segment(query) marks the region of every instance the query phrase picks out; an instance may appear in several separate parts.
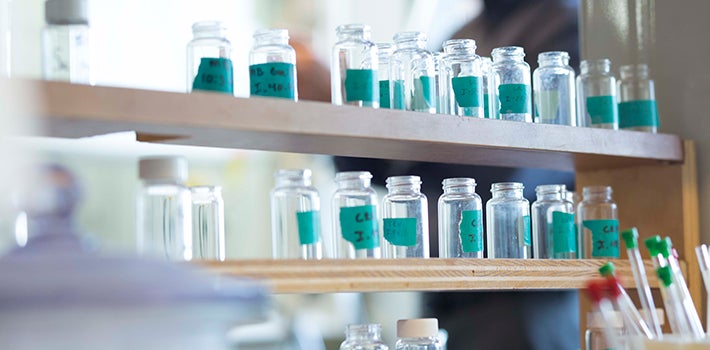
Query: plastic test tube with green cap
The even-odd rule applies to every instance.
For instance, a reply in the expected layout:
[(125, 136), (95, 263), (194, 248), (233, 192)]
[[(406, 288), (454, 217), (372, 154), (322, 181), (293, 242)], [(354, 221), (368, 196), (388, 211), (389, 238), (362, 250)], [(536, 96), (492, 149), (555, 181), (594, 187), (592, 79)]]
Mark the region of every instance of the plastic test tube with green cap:
[(703, 244), (696, 248), (696, 253), (700, 270), (701, 272), (706, 290), (707, 293), (710, 294), (710, 251), (707, 245)]
[(656, 268), (656, 273), (661, 284), (661, 292), (664, 302), (671, 327), (674, 333), (684, 336), (692, 336), (693, 334), (683, 311), (682, 299), (677, 289), (674, 285), (674, 280), (672, 271), (669, 265)]
[(636, 308), (633, 302), (621, 285), (616, 277), (614, 263), (608, 262), (599, 269), (600, 274), (607, 279), (607, 286), (611, 294), (611, 299), (614, 305), (622, 314), (627, 331), (632, 335), (643, 335), (651, 339), (657, 337), (650, 329)]
[[(661, 288), (661, 293), (671, 329), (674, 334), (689, 334), (688, 330), (689, 328), (686, 319), (682, 313), (682, 308), (676, 309), (680, 305), (670, 300), (669, 293), (663, 288)], [(667, 263), (659, 253), (657, 248), (658, 244), (661, 240), (660, 236), (656, 235), (645, 239), (644, 243), (648, 250), (654, 267), (657, 272), (660, 267), (667, 266)], [(660, 284), (663, 284), (662, 279)]]
[(645, 320), (657, 337), (662, 337), (662, 332), (657, 313), (655, 311), (655, 306), (648, 281), (640, 252), (638, 248), (638, 230), (635, 227), (625, 230), (621, 234), (622, 238), (625, 243), (630, 264), (643, 311)]

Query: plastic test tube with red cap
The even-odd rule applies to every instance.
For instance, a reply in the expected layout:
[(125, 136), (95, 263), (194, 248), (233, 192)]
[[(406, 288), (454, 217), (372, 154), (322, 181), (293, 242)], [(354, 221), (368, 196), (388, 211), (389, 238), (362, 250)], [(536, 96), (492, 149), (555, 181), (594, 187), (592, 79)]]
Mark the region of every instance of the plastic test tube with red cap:
[(627, 332), (632, 335), (643, 335), (650, 339), (657, 337), (650, 329), (636, 308), (631, 299), (615, 276), (615, 267), (610, 261), (599, 269), (600, 274), (606, 279), (608, 289), (610, 294), (611, 300), (617, 310), (621, 312)]
[(638, 230), (634, 227), (630, 229), (624, 230), (621, 234), (622, 238), (626, 245), (627, 253), (640, 301), (644, 314), (644, 318), (646, 322), (657, 337), (662, 337), (662, 332), (656, 309), (650, 287), (647, 278), (642, 258), (638, 246)]
[(604, 298), (604, 294), (606, 286), (604, 281), (589, 281), (586, 288), (586, 292), (592, 303), (592, 311), (597, 311), (601, 316), (606, 326), (603, 329), (603, 333), (607, 343), (608, 348), (613, 349), (622, 349), (620, 341), (610, 326), (614, 323), (615, 313), (612, 303), (608, 299)]

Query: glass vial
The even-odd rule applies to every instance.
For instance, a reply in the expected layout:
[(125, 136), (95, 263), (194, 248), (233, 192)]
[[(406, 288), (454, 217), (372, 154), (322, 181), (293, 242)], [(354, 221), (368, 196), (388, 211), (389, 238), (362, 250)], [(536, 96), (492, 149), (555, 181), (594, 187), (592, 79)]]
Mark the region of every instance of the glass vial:
[(578, 126), (611, 129), (618, 129), (619, 120), (618, 115), (617, 101), (616, 82), (615, 78), (611, 72), (611, 60), (607, 59), (601, 59), (599, 60), (585, 60), (580, 63), (580, 74), (577, 78), (577, 92)]
[(231, 58), (232, 45), (226, 37), (226, 27), (219, 21), (204, 21), (194, 23), (192, 27), (193, 39), (187, 44), (187, 92), (199, 90), (225, 93), (232, 95), (234, 90), (233, 69)]
[(435, 85), (436, 107), (436, 113), (441, 114), (449, 114), (447, 111), (447, 107), (443, 101), (443, 89), (441, 85), (441, 70), (443, 66), (443, 60), (446, 55), (444, 52), (432, 52), (434, 59), (435, 80), (434, 78)]
[(399, 32), (394, 37), (395, 49), (390, 62), (390, 105), (392, 109), (436, 113), (437, 98), (436, 94), (435, 63), (433, 55), (427, 49), (427, 35), (422, 32)]
[(64, 81), (74, 83), (93, 84), (90, 60), (90, 50), (88, 12), (88, 0), (46, 0), (45, 5), (45, 16), (46, 26), (42, 31), (42, 56), (43, 78), (47, 80)]
[(421, 193), (421, 181), (419, 176), (395, 176), (386, 178), (386, 186), (389, 192), (383, 199), (383, 215), (384, 257), (389, 258), (429, 258), (428, 210), (427, 199), (425, 195)]
[(379, 70), (378, 68), (379, 90), (379, 108), (390, 109), (390, 81), (389, 77), (390, 61), (391, 56), (394, 50), (394, 45), (387, 43), (379, 43), (376, 44), (378, 52)]
[(296, 52), (288, 43), (289, 39), (288, 30), (284, 29), (263, 29), (257, 31), (253, 34), (254, 44), (249, 54), (250, 96), (257, 96), (283, 98), (298, 101), (296, 63)]
[(191, 192), (184, 184), (187, 179), (188, 170), (187, 161), (184, 157), (148, 157), (139, 159), (139, 176), (142, 181), (142, 187), (138, 195), (137, 208), (137, 242), (139, 254), (176, 261), (185, 260), (191, 260), (193, 251), (192, 243), (191, 216)]
[(332, 103), (336, 105), (347, 105), (364, 106), (377, 108), (381, 105), (379, 101), (380, 89), (378, 74), (379, 65), (378, 48), (371, 40), (371, 31), (370, 26), (362, 24), (347, 24), (336, 27), (337, 41), (333, 48), (331, 60), (331, 95)]
[(523, 197), (523, 183), (509, 182), (507, 183), (493, 183), (491, 191), (493, 196), (486, 204), (487, 248), (488, 258), (531, 258), (530, 203)]
[(421, 319), (409, 319), (397, 321), (397, 340), (395, 346), (395, 350), (441, 350), (442, 346), (438, 339), (438, 320), (435, 318), (423, 318)]
[[(488, 57), (480, 57), (481, 71), (481, 78), (482, 76), (481, 84), (483, 92), (483, 98), (484, 118), (496, 118), (498, 110), (494, 110), (491, 106), (497, 106), (497, 95), (493, 92), (494, 90), (491, 86), (493, 79), (491, 79), (493, 61)], [(493, 104), (491, 100), (495, 102)]]
[(196, 186), (190, 188), (192, 203), (193, 259), (212, 260), (224, 261), (226, 245), (225, 241), (224, 220), (224, 205), (221, 193), (222, 189), (220, 186)]
[(320, 198), (317, 189), (312, 186), (310, 169), (282, 169), (275, 173), (275, 186), (270, 194), (271, 208), (272, 254), (273, 259), (321, 259), (323, 255), (320, 225)]
[(337, 172), (335, 179), (337, 187), (332, 200), (335, 249), (336, 258), (381, 258), (380, 236), (377, 204), (378, 200), (376, 192), (371, 186), (372, 175), (366, 171), (357, 171), (353, 172)]
[(499, 119), (526, 122), (532, 122), (531, 89), (531, 77), (529, 65), (524, 61), (525, 53), (522, 47), (513, 46), (494, 48), (492, 52), (493, 62), (492, 71), (493, 87), (497, 95), (496, 107)]
[(577, 210), (578, 239), (580, 246), (578, 250), (583, 258), (619, 258), (619, 239), (617, 206), (612, 197), (612, 188), (609, 186), (590, 186), (583, 188), (583, 201), (579, 203)]
[(443, 192), (438, 201), (439, 249), (439, 258), (483, 258), (484, 250), (482, 209), (482, 202), (480, 196), (475, 193), (476, 181), (472, 178), (450, 178), (443, 181)]
[(577, 234), (574, 228), (574, 214), (573, 203), (566, 199), (566, 185), (542, 185), (536, 187), (537, 200), (531, 205), (533, 249), (533, 257), (537, 259), (577, 259)]
[(440, 82), (442, 98), (442, 109), (441, 113), (461, 116), (484, 117), (482, 77), (479, 57), (475, 54), (476, 42), (470, 39), (456, 39), (444, 42), (443, 46), (445, 55), (440, 67)]
[(576, 105), (575, 72), (569, 65), (569, 54), (563, 51), (542, 52), (538, 56), (539, 67), (533, 72), (534, 104), (535, 111), (534, 120), (536, 123), (565, 125), (576, 126), (577, 119), (576, 112)]
[(345, 332), (346, 338), (341, 344), (339, 350), (389, 350), (388, 346), (382, 341), (381, 334), (381, 324), (351, 324), (346, 327)]
[(649, 76), (649, 70), (647, 64), (640, 64), (636, 65), (628, 65), (620, 67), (620, 79), (618, 83), (619, 99), (619, 128), (624, 129), (656, 133), (658, 128), (659, 122), (655, 97), (655, 91), (654, 82)]
[(587, 328), (585, 332), (585, 342), (587, 350), (607, 350), (611, 349), (610, 345), (607, 342), (604, 333), (606, 327), (610, 326), (615, 336), (620, 337), (624, 336), (626, 332), (624, 329), (623, 318), (619, 312), (616, 310), (611, 319), (612, 323), (611, 325), (607, 325), (600, 313), (596, 312), (587, 312)]

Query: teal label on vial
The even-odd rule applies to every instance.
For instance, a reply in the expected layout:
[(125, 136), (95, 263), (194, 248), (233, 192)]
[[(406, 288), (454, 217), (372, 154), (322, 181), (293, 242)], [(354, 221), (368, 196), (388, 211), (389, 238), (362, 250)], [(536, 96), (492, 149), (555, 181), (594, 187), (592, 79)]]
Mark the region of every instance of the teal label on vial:
[(355, 249), (370, 249), (380, 247), (378, 228), (378, 221), (376, 213), (376, 209), (374, 205), (363, 205), (365, 206), (345, 207), (341, 208), (339, 215), (341, 230), (343, 239), (353, 244)]
[(390, 107), (393, 109), (399, 109), (401, 110), (406, 109), (405, 102), (405, 88), (403, 80), (394, 80), (393, 83), (393, 105)]
[(530, 86), (526, 84), (501, 84), (498, 88), (498, 93), (500, 104), (500, 114), (527, 113), (531, 113), (530, 108)]
[(233, 94), (233, 71), (232, 60), (225, 58), (211, 58), (203, 57), (200, 61), (197, 74), (193, 82), (192, 89), (194, 91), (215, 91)]
[(589, 116), (592, 125), (607, 124), (618, 123), (617, 107), (614, 102), (613, 96), (591, 96), (586, 98), (586, 103), (587, 113)]
[(523, 236), (518, 238), (521, 246), (531, 246), (531, 219), (529, 215), (526, 215), (519, 219), (519, 233)]
[(486, 118), (490, 118), (489, 105), (489, 94), (485, 93), (484, 95), (483, 93), (484, 113), (484, 117)]
[(622, 128), (641, 127), (648, 126), (658, 126), (657, 103), (653, 100), (638, 100), (634, 101), (628, 101), (619, 103), (618, 107), (619, 115), (619, 127)]
[(591, 231), (592, 248), (591, 253), (592, 258), (619, 258), (619, 243), (618, 220), (610, 219), (612, 220), (583, 220), (583, 227)]
[(456, 102), (459, 107), (467, 108), (468, 107), (480, 107), (481, 92), (480, 78), (473, 76), (466, 76), (464, 77), (456, 77), (452, 78), (452, 86), (454, 93)]
[(303, 212), (296, 212), (297, 217), (298, 231), (300, 244), (310, 244), (317, 243), (320, 239), (320, 216), (319, 211), (307, 211)]
[(390, 108), (390, 97), (389, 80), (380, 80), (379, 83), (379, 94), (380, 108)]
[(416, 238), (417, 232), (417, 218), (385, 218), (383, 221), (383, 226), (384, 238), (391, 244), (397, 246), (415, 246), (417, 242)]
[(344, 83), (345, 89), (346, 101), (350, 102), (355, 101), (362, 101), (371, 102), (375, 101), (375, 96), (379, 97), (379, 86), (376, 71), (367, 69), (347, 69)]
[(435, 102), (436, 101), (435, 80), (433, 77), (427, 76), (422, 76), (414, 80), (414, 93), (412, 102), (414, 110), (424, 110), (436, 107)]
[(280, 98), (295, 99), (295, 77), (296, 73), (295, 69), (295, 65), (289, 63), (277, 62), (269, 63), (250, 65), (249, 69), (250, 77), (250, 95), (255, 96), (276, 97)]
[(472, 252), (482, 252), (484, 248), (483, 243), (482, 210), (471, 210), (469, 211), (462, 211), (462, 218), (459, 225), (462, 250), (467, 253)]
[(552, 230), (553, 250), (554, 254), (576, 252), (576, 233), (574, 225), (574, 214), (557, 211), (553, 211), (552, 216)]

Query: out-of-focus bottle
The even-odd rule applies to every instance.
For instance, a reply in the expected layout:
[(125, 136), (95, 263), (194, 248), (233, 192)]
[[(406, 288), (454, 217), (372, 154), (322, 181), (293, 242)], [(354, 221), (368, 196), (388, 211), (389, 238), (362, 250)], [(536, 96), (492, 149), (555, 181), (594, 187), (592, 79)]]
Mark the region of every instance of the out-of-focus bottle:
[(335, 245), (334, 249), (336, 258), (381, 258), (379, 221), (378, 220), (377, 195), (371, 184), (372, 175), (366, 171), (355, 171), (353, 172), (340, 172), (336, 174), (335, 180), (338, 187), (333, 196), (332, 206), (333, 210), (333, 228)]
[(530, 204), (523, 196), (523, 183), (508, 182), (510, 183), (493, 183), (491, 191), (493, 196), (486, 204), (487, 248), (488, 258), (531, 258)]
[(577, 245), (576, 232), (574, 228), (574, 213), (573, 204), (566, 199), (566, 185), (542, 185), (536, 187), (537, 200), (531, 205), (533, 244), (533, 257), (537, 259), (548, 259), (552, 258), (563, 259), (572, 259), (576, 258)]
[(138, 250), (140, 254), (170, 260), (191, 260), (193, 255), (191, 216), (191, 192), (184, 184), (187, 179), (188, 169), (187, 160), (183, 157), (166, 157), (147, 157), (139, 159), (139, 176), (142, 181), (142, 187), (138, 196), (137, 207), (137, 236)]
[(655, 95), (654, 81), (649, 76), (649, 70), (647, 64), (640, 64), (636, 65), (628, 65), (620, 67), (620, 79), (618, 83), (619, 101), (619, 127), (622, 129), (651, 132), (656, 134), (659, 123)]
[(565, 125), (576, 126), (577, 119), (576, 114), (576, 105), (575, 72), (569, 65), (569, 54), (563, 51), (542, 52), (538, 56), (539, 67), (533, 73), (534, 102), (535, 113), (534, 120), (536, 123)]
[(379, 88), (379, 107), (389, 109), (390, 107), (390, 78), (389, 80), (390, 59), (394, 49), (393, 45), (389, 43), (377, 43), (379, 70), (378, 69)]
[(274, 97), (288, 99), (298, 101), (296, 62), (296, 52), (288, 43), (289, 37), (287, 29), (264, 29), (256, 31), (253, 35), (254, 43), (249, 55), (250, 96)]
[(424, 318), (420, 319), (397, 320), (397, 340), (395, 346), (395, 350), (442, 350), (441, 344), (437, 337), (439, 332), (438, 325), (438, 320), (435, 318)]
[(193, 258), (196, 259), (225, 261), (226, 256), (225, 252), (226, 248), (224, 225), (224, 205), (221, 193), (222, 189), (220, 186), (195, 186), (190, 188), (192, 201), (192, 221), (193, 243)]
[(532, 122), (531, 89), (531, 77), (529, 65), (524, 61), (525, 53), (522, 47), (512, 46), (495, 48), (492, 52), (493, 61), (492, 72), (493, 86), (497, 96), (496, 106), (497, 106), (499, 118), (505, 120)]
[(611, 129), (618, 129), (619, 120), (618, 115), (616, 82), (615, 78), (611, 72), (611, 61), (608, 59), (601, 59), (597, 60), (585, 60), (580, 63), (580, 74), (577, 78), (577, 92), (578, 126)]
[(339, 350), (389, 350), (388, 346), (382, 341), (381, 334), (381, 324), (351, 324), (346, 327), (345, 333), (346, 339), (341, 344)]
[(476, 181), (472, 178), (450, 178), (443, 181), (443, 193), (440, 197), (438, 203), (439, 247), (439, 258), (483, 258), (484, 250), (482, 209), (482, 202), (480, 196), (475, 193)]
[(371, 31), (370, 26), (362, 24), (347, 24), (336, 27), (337, 41), (333, 48), (331, 60), (331, 95), (332, 103), (338, 105), (347, 105), (364, 106), (377, 108), (381, 105), (379, 101), (378, 58), (378, 48), (371, 40)]
[(442, 113), (463, 116), (484, 117), (482, 76), (479, 57), (475, 54), (476, 44), (474, 40), (468, 39), (457, 39), (444, 42), (443, 47), (446, 54), (443, 59), (440, 70), (440, 82), (443, 108)]
[(232, 45), (226, 37), (226, 27), (219, 21), (203, 21), (194, 23), (192, 27), (193, 39), (187, 44), (187, 92), (199, 90), (206, 91), (220, 92), (232, 95), (234, 90), (233, 69), (231, 58)]
[(445, 52), (436, 52), (432, 53), (434, 58), (435, 66), (435, 84), (436, 106), (436, 113), (441, 114), (450, 114), (447, 110), (448, 106), (444, 103), (444, 89), (441, 85), (441, 80), (443, 65), (443, 61), (446, 56)]
[[(492, 69), (493, 62), (490, 57), (480, 57), (481, 67), (481, 84), (483, 92), (483, 99), (484, 117), (493, 119), (497, 118), (498, 110), (491, 107), (492, 106), (497, 106), (497, 96), (491, 86), (493, 79), (491, 79)], [(492, 100), (496, 103), (491, 103)]]
[(612, 198), (612, 188), (609, 186), (589, 186), (583, 188), (583, 201), (579, 203), (577, 210), (578, 239), (580, 243), (579, 252), (582, 258), (619, 258), (619, 239), (617, 205)]
[(436, 94), (435, 67), (434, 57), (427, 49), (427, 35), (422, 32), (399, 32), (394, 37), (395, 50), (390, 61), (390, 105), (392, 109), (436, 113), (437, 98)]
[(389, 192), (383, 199), (383, 214), (384, 258), (429, 258), (428, 210), (427, 199), (425, 195), (421, 193), (421, 181), (419, 176), (395, 176), (386, 178), (386, 186)]
[(42, 31), (42, 47), (43, 79), (85, 84), (93, 84), (90, 57), (90, 31), (88, 17), (88, 0), (46, 0), (45, 5), (45, 16), (46, 26)]
[(608, 350), (610, 347), (606, 340), (604, 333), (606, 327), (610, 327), (614, 335), (618, 337), (623, 337), (626, 333), (624, 327), (622, 314), (618, 311), (615, 311), (611, 318), (612, 324), (610, 325), (606, 324), (604, 319), (599, 312), (587, 312), (587, 328), (585, 332), (585, 341), (587, 350)]

